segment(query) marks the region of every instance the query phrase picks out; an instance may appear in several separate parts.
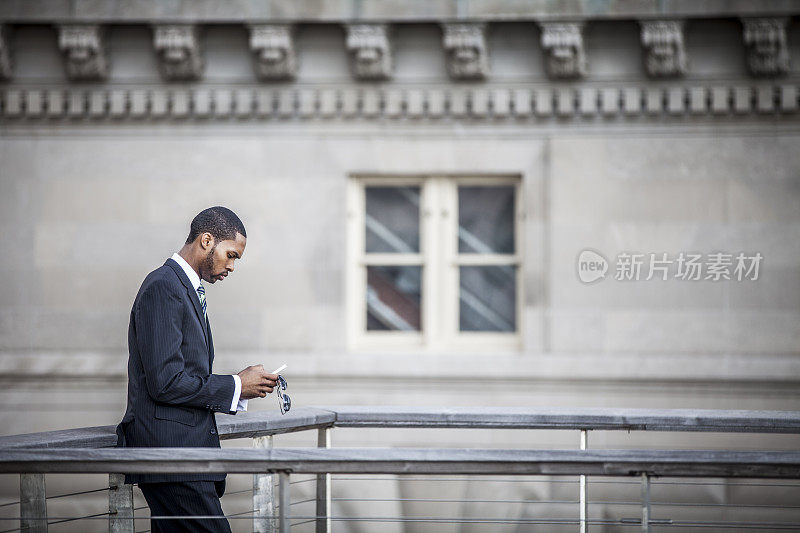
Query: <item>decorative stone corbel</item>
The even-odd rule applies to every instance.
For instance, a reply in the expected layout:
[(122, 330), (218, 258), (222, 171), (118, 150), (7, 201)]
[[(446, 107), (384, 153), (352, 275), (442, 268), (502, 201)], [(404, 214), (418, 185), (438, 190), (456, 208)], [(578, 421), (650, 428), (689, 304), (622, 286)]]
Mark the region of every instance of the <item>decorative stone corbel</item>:
[(489, 70), (486, 40), (486, 25), (482, 23), (454, 23), (443, 25), (444, 34), (443, 41), (446, 54), (449, 74), (453, 79), (481, 79), (487, 77)]
[(10, 80), (12, 76), (12, 66), (10, 48), (10, 31), (8, 26), (0, 24), (0, 81), (6, 80)]
[(295, 78), (296, 70), (296, 55), (293, 34), (293, 26), (282, 24), (261, 24), (250, 26), (250, 48), (253, 53), (257, 78), (264, 81)]
[(154, 29), (154, 47), (159, 59), (159, 66), (163, 78), (168, 81), (195, 80), (201, 77), (204, 65), (200, 45), (198, 28), (194, 25), (156, 25)]
[(747, 64), (752, 75), (759, 76), (774, 76), (787, 73), (789, 69), (789, 55), (787, 44), (786, 28), (788, 23), (788, 18), (780, 17), (776, 18), (742, 18), (744, 42), (747, 50)]
[(392, 57), (389, 36), (389, 27), (384, 24), (353, 24), (347, 26), (347, 35), (346, 46), (349, 54), (353, 76), (358, 79), (388, 79), (392, 73)]
[(662, 21), (641, 21), (641, 41), (644, 51), (644, 64), (647, 74), (652, 77), (673, 77), (685, 75), (687, 71), (687, 58), (684, 45), (683, 32), (683, 21), (670, 20)]
[(586, 59), (582, 34), (583, 28), (583, 23), (568, 23), (546, 22), (541, 24), (542, 31), (541, 42), (546, 54), (546, 66), (549, 77), (556, 79), (565, 79), (582, 77), (586, 75)]
[(62, 25), (58, 27), (59, 33), (59, 48), (62, 53), (67, 77), (74, 81), (103, 80), (107, 78), (109, 67), (104, 39), (104, 28), (99, 25)]

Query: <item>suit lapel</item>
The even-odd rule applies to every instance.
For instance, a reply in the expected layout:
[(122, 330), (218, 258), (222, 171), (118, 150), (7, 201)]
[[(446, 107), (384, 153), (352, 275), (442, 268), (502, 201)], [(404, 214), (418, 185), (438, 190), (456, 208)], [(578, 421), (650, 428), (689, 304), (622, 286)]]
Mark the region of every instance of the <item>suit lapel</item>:
[(192, 285), (186, 274), (178, 263), (170, 258), (165, 264), (170, 266), (174, 270), (184, 286), (186, 287), (188, 296), (193, 305), (197, 318), (201, 325), (204, 335), (204, 339), (208, 348), (209, 345), (209, 341), (208, 337), (209, 333), (206, 320), (204, 316), (197, 292)]

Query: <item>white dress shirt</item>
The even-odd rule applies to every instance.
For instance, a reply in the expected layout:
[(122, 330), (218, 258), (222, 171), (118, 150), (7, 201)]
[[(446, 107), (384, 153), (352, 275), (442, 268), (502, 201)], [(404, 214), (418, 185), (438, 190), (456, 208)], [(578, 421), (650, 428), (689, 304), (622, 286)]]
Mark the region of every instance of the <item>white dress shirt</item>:
[[(231, 412), (240, 411), (246, 411), (247, 409), (248, 400), (240, 399), (241, 393), (241, 378), (237, 375), (231, 375), (234, 381), (235, 387), (230, 410)], [(171, 258), (181, 266), (194, 288), (196, 294), (198, 289), (201, 285), (201, 281), (199, 276), (194, 270), (178, 253), (174, 253)]]

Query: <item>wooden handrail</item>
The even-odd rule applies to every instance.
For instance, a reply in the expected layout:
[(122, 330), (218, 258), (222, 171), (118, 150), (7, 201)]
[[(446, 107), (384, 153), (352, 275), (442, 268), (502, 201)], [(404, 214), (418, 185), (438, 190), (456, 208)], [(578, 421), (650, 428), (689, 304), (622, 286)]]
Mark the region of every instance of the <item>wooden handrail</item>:
[[(328, 427), (415, 428), (550, 429), (569, 430), (617, 430), (764, 433), (789, 433), (800, 434), (800, 411), (756, 411), (732, 410), (575, 408), (552, 408), (476, 407), (448, 408), (335, 406), (323, 408), (308, 407), (295, 408), (284, 416), (276, 410), (239, 413), (235, 416), (217, 415), (218, 430), (222, 439), (264, 436)], [(1, 437), (0, 449), (31, 448), (100, 448), (113, 447), (117, 441), (113, 426), (99, 426)]]
[(570, 475), (637, 476), (643, 474), (661, 476), (800, 478), (800, 452), (792, 451), (592, 450), (467, 449), (433, 448), (284, 448), (264, 449), (242, 448), (117, 448), (111, 449), (76, 449), (0, 450), (0, 473), (96, 473), (100, 472), (177, 473), (225, 472), (232, 473), (262, 473), (266, 472), (356, 474), (437, 474)]

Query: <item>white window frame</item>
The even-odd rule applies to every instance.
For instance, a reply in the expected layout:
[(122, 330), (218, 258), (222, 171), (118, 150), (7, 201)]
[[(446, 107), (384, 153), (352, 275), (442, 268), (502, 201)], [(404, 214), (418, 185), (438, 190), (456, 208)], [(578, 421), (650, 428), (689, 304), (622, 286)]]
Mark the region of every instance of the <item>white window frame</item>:
[[(353, 351), (390, 352), (515, 352), (521, 350), (523, 325), (523, 221), (524, 217), (522, 181), (518, 175), (428, 175), (404, 176), (352, 175), (348, 181), (347, 298), (348, 347)], [(515, 189), (515, 211), (514, 216), (515, 254), (458, 254), (458, 186), (474, 186), (514, 185)], [(491, 332), (459, 332), (459, 266), (509, 265), (516, 267), (516, 331), (507, 333)], [(365, 254), (365, 220), (366, 208), (365, 191), (367, 186), (420, 186), (420, 252), (416, 254)], [(418, 265), (422, 266), (421, 309), (422, 317), (421, 332), (385, 331), (366, 331), (367, 265)]]

